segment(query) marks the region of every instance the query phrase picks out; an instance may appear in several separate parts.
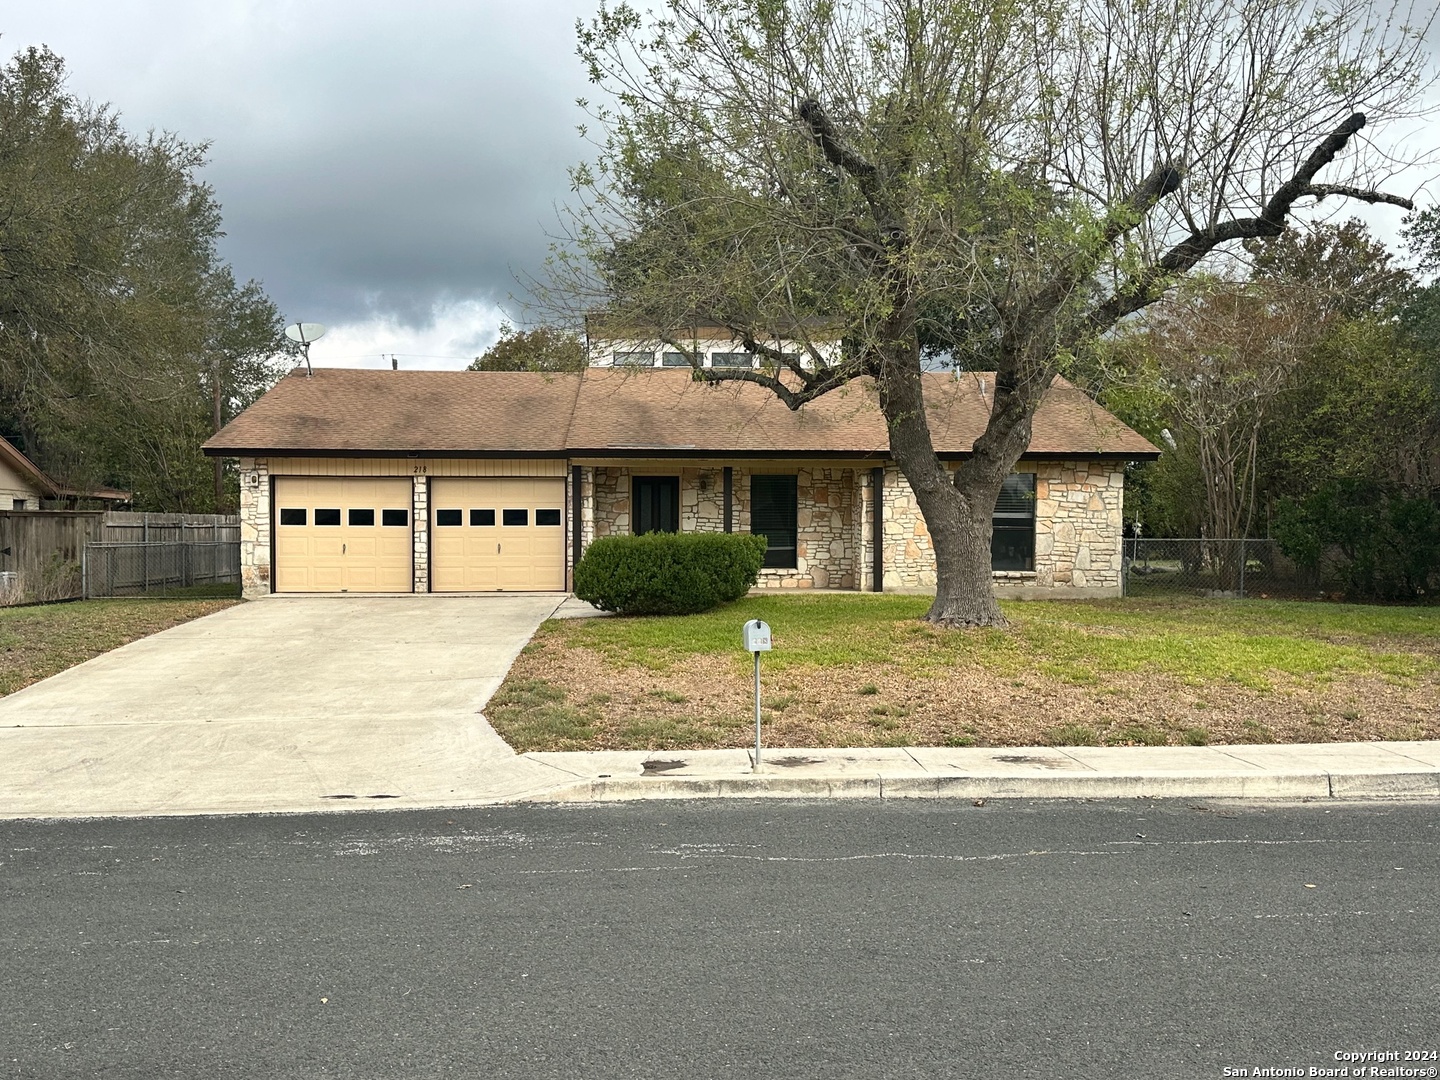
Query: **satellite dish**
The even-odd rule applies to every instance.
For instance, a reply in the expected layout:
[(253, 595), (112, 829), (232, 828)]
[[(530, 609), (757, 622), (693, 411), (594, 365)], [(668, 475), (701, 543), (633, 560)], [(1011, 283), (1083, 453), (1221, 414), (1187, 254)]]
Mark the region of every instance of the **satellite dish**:
[(307, 377), (313, 373), (310, 363), (309, 352), (309, 344), (323, 336), (327, 329), (323, 324), (315, 323), (297, 323), (286, 327), (285, 334), (291, 340), (301, 344), (305, 359), (307, 370)]
[(315, 323), (297, 323), (289, 326), (285, 329), (285, 333), (288, 338), (302, 344), (307, 344), (321, 338), (326, 332), (326, 328), (323, 324)]

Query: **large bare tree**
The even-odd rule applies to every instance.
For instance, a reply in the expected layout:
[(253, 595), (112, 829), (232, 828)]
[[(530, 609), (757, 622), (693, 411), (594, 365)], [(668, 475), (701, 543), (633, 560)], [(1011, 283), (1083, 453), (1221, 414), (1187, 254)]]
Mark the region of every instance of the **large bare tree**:
[[(569, 243), (558, 246), (551, 288), (575, 307), (596, 307), (685, 353), (695, 321), (719, 322), (763, 362), (754, 369), (702, 370), (699, 379), (760, 383), (794, 410), (860, 376), (873, 376), (895, 461), (913, 489), (934, 541), (938, 582), (929, 620), (951, 625), (1002, 625), (990, 582), (990, 522), (999, 488), (1029, 444), (1033, 414), (1054, 377), (1086, 344), (1157, 300), (1189, 271), (1249, 238), (1280, 235), (1295, 212), (1326, 198), (1411, 205), (1377, 185), (1398, 155), (1375, 140), (1391, 121), (1415, 115), (1433, 77), (1410, 13), (1355, 0), (1039, 0), (671, 0), (653, 17), (621, 3), (580, 26), (580, 54), (602, 94), (589, 104), (596, 158), (576, 171)], [(942, 349), (966, 369), (996, 372), (989, 424), (952, 476), (933, 451), (921, 386), (922, 352)], [(805, 337), (817, 324), (844, 335), (838, 354)], [(781, 350), (776, 340), (799, 338), (802, 348)]]

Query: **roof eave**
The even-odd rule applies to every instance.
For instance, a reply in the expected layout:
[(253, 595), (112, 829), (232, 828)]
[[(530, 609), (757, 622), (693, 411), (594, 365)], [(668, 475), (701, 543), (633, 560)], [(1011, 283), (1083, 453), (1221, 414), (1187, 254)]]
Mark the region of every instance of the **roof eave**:
[(471, 449), (395, 448), (350, 448), (217, 446), (202, 444), (202, 452), (208, 457), (352, 457), (375, 458), (511, 458), (519, 457), (564, 458), (571, 455), (570, 451), (552, 448), (514, 448), (477, 450)]

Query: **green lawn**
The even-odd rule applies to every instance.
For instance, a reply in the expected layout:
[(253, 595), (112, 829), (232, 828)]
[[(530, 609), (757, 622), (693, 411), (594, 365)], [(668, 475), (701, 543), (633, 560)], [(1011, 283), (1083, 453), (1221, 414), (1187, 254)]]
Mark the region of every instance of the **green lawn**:
[(1174, 599), (1094, 601), (1003, 602), (1010, 630), (954, 632), (935, 629), (919, 621), (930, 602), (924, 596), (833, 595), (752, 597), (725, 608), (698, 616), (662, 618), (619, 618), (547, 623), (541, 634), (557, 634), (569, 644), (594, 649), (620, 662), (663, 670), (698, 654), (737, 653), (742, 622), (759, 617), (771, 624), (776, 650), (764, 661), (775, 670), (799, 665), (898, 664), (917, 673), (962, 662), (980, 663), (1008, 672), (1032, 667), (1074, 682), (1092, 682), (1106, 672), (1158, 670), (1195, 683), (1228, 678), (1244, 685), (1265, 686), (1272, 674), (1307, 676), (1361, 671), (1415, 677), (1428, 665), (1406, 648), (1440, 649), (1440, 608), (1361, 607), (1356, 605)]
[(24, 607), (0, 608), (0, 697), (128, 642), (230, 606), (236, 601), (211, 599), (162, 600), (138, 598), (83, 601)]
[(880, 742), (1081, 742), (1316, 741), (1429, 734), (1440, 667), (1440, 607), (1408, 608), (1250, 600), (1170, 598), (1006, 603), (1009, 630), (945, 631), (918, 621), (929, 604), (925, 597), (829, 594), (753, 597), (705, 615), (667, 618), (615, 618), (548, 622), (523, 655), (490, 710), (492, 722), (519, 747), (741, 745), (749, 658), (739, 650), (740, 625), (757, 617), (771, 623), (776, 648), (764, 660), (777, 730), (794, 745), (865, 745)]

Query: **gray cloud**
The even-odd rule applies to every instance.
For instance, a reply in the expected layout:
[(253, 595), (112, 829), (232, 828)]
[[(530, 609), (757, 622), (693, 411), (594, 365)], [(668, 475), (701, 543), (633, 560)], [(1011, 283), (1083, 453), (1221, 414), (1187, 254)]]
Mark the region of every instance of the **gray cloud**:
[[(115, 104), (131, 129), (164, 128), (213, 145), (207, 174), (224, 207), (227, 232), (222, 250), (242, 278), (259, 277), (286, 315), (345, 328), (343, 363), (365, 350), (400, 349), (474, 355), (494, 338), (498, 306), (519, 289), (514, 274), (539, 271), (555, 220), (553, 205), (567, 198), (566, 168), (587, 153), (574, 128), (583, 119), (573, 101), (590, 91), (574, 49), (573, 22), (592, 13), (597, 0), (434, 0), (410, 5), (332, 0), (135, 0), (122, 4), (83, 0), (7, 0), (0, 22), (0, 53), (44, 42), (67, 58), (77, 94)], [(1347, 204), (1342, 214), (1361, 212), (1384, 237), (1393, 238), (1398, 215), (1390, 207), (1367, 213)], [(1414, 169), (1393, 187), (1414, 190), (1431, 177)]]
[(438, 303), (478, 300), (497, 305), (518, 289), (514, 273), (538, 270), (567, 184), (565, 169), (585, 154), (574, 127), (582, 119), (573, 102), (587, 87), (574, 50), (573, 21), (594, 9), (590, 0), (533, 0), (527, 3), (283, 3), (278, 0), (211, 0), (202, 6), (171, 0), (121, 5), (33, 0), (9, 0), (0, 27), (0, 52), (44, 42), (67, 59), (75, 93), (115, 105), (130, 129), (163, 128), (212, 145), (206, 174), (224, 208), (226, 238), (221, 249), (240, 277), (258, 277), (288, 316), (339, 324), (381, 316), (414, 328), (429, 325)]

